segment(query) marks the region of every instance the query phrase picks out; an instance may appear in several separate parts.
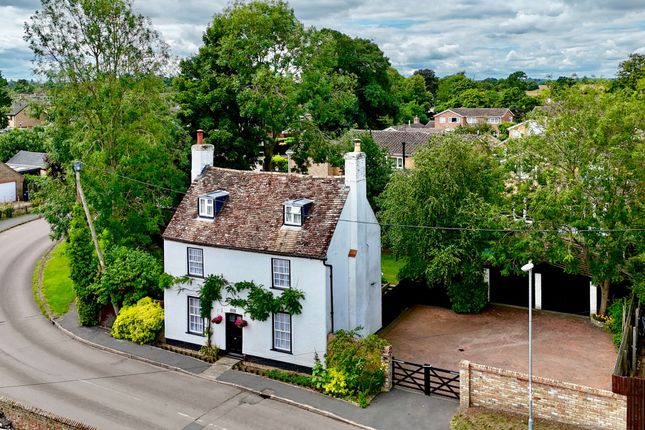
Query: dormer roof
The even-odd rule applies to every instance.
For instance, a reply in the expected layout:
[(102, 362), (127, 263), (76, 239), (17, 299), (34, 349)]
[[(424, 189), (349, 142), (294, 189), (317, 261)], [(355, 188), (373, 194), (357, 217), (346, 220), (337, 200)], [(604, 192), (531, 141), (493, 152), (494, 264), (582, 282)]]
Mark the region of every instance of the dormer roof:
[[(163, 235), (164, 239), (200, 245), (267, 253), (324, 259), (348, 194), (342, 178), (334, 177), (323, 178), (303, 175), (266, 172), (242, 171), (212, 167), (207, 167), (202, 174), (189, 188)], [(226, 190), (229, 196), (225, 206), (212, 222), (205, 223), (198, 219), (198, 197), (214, 192), (212, 190)], [(302, 203), (314, 202), (303, 226), (296, 229), (283, 228), (283, 208), (286, 201)]]

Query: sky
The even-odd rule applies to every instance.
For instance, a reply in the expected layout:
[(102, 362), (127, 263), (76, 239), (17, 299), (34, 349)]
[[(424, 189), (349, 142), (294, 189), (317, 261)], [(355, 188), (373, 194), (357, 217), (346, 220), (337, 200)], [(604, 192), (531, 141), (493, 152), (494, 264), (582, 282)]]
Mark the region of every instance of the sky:
[[(619, 63), (635, 52), (645, 54), (645, 0), (452, 0), (448, 1), (356, 0), (292, 0), (290, 4), (298, 18), (307, 26), (335, 29), (351, 36), (369, 39), (378, 44), (395, 68), (408, 77), (416, 69), (431, 68), (441, 77), (464, 70), (470, 78), (504, 77), (517, 70), (525, 71), (530, 77), (543, 78), (577, 75), (610, 78), (615, 76)], [(177, 57), (184, 58), (195, 54), (202, 42), (202, 34), (214, 15), (222, 12), (230, 2), (223, 0), (134, 0), (134, 9), (151, 18), (154, 27), (159, 30)], [(7, 79), (32, 78), (32, 54), (23, 38), (23, 24), (40, 5), (40, 0), (0, 0), (0, 70)]]

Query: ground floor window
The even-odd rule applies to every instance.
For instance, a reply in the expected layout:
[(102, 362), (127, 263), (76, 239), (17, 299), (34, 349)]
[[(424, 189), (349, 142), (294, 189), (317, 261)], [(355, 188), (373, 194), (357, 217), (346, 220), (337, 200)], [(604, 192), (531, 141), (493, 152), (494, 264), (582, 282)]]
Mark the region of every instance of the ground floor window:
[(200, 315), (200, 299), (196, 297), (188, 297), (188, 333), (202, 335), (204, 334), (204, 319)]
[(291, 323), (291, 315), (287, 313), (275, 313), (273, 316), (273, 349), (285, 352), (292, 352)]

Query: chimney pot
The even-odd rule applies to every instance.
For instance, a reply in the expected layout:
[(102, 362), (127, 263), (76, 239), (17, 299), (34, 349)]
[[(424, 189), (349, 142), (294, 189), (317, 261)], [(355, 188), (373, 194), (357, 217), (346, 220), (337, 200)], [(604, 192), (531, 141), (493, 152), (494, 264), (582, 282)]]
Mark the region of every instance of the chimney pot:
[(358, 138), (357, 138), (353, 140), (354, 144), (354, 152), (361, 152), (361, 140)]
[(413, 123), (416, 124), (420, 124), (420, 118), (417, 116), (416, 115), (413, 119)]
[(203, 133), (204, 133), (202, 129), (198, 129), (197, 132), (197, 144), (201, 145), (202, 143), (203, 145)]

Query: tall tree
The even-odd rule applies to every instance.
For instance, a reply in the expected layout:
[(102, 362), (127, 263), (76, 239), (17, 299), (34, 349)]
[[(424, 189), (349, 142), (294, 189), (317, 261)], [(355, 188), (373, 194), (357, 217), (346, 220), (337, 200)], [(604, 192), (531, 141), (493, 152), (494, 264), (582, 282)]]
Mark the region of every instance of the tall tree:
[(436, 92), (438, 87), (439, 79), (435, 74), (434, 70), (430, 69), (419, 69), (414, 72), (413, 75), (420, 75), (424, 80), (425, 86), (427, 91), (433, 96)]
[(418, 74), (407, 78), (403, 77), (393, 68), (389, 69), (390, 80), (392, 84), (392, 92), (399, 107), (398, 115), (395, 119), (395, 123), (405, 123), (411, 121), (417, 116), (423, 124), (429, 120), (427, 115), (430, 105), (432, 96), (428, 91), (422, 76)]
[(402, 276), (425, 281), (430, 287), (447, 287), (453, 310), (459, 312), (479, 312), (486, 303), (486, 293), (482, 276), (486, 251), (495, 237), (479, 229), (494, 226), (497, 201), (503, 188), (503, 183), (498, 164), (485, 143), (462, 139), (458, 134), (431, 138), (430, 143), (415, 153), (415, 169), (394, 174), (382, 195), (383, 210), (380, 217), (382, 221), (385, 241), (397, 255), (406, 257), (406, 263), (402, 270)]
[(356, 77), (355, 93), (358, 100), (358, 109), (353, 122), (360, 128), (379, 129), (389, 125), (398, 117), (398, 106), (392, 92), (392, 83), (388, 73), (390, 66), (389, 60), (375, 43), (365, 39), (357, 38), (352, 38), (335, 30), (323, 29), (321, 33), (329, 35), (333, 38), (337, 55), (337, 64), (334, 70), (343, 75), (352, 75)]
[(9, 93), (8, 83), (6, 79), (3, 77), (0, 71), (0, 129), (5, 129), (8, 125), (8, 121), (7, 114), (10, 108), (11, 104), (11, 97)]
[[(171, 215), (167, 210), (179, 196), (167, 190), (184, 188), (183, 176), (176, 167), (184, 156), (179, 146), (182, 142), (181, 130), (172, 118), (168, 104), (163, 95), (163, 80), (159, 77), (168, 61), (167, 47), (145, 17), (133, 13), (130, 0), (42, 0), (42, 9), (36, 12), (25, 25), (25, 38), (36, 57), (37, 70), (50, 80), (50, 115), (53, 121), (50, 165), (62, 170), (61, 174), (50, 179), (59, 186), (73, 187), (73, 182), (68, 179), (72, 160), (80, 160), (85, 164), (82, 175), (86, 196), (97, 215), (96, 226), (105, 238), (117, 243), (149, 245), (159, 241), (158, 233)], [(56, 198), (69, 198), (74, 193), (43, 195), (42, 209), (50, 223), (54, 224), (53, 235), (64, 234), (73, 202)], [(51, 189), (53, 185), (43, 184), (43, 190)]]
[[(601, 288), (600, 312), (605, 313), (612, 284), (629, 278), (628, 259), (643, 253), (643, 231), (631, 230), (643, 228), (645, 201), (645, 142), (641, 129), (645, 121), (642, 103), (636, 95), (604, 93), (602, 89), (575, 86), (569, 90), (559, 93), (555, 102), (557, 114), (549, 118), (545, 133), (520, 142), (509, 142), (507, 164), (515, 173), (515, 189), (511, 196), (519, 213), (524, 212), (531, 223), (527, 233), (516, 237), (513, 254), (503, 250), (503, 259), (512, 260), (519, 264), (514, 257), (525, 259), (531, 257), (563, 266), (568, 272), (590, 275), (593, 283)], [(515, 252), (523, 248), (525, 252)]]
[(637, 53), (632, 53), (628, 59), (620, 63), (617, 73), (617, 77), (612, 85), (612, 89), (618, 89), (625, 88), (645, 92), (645, 55)]

